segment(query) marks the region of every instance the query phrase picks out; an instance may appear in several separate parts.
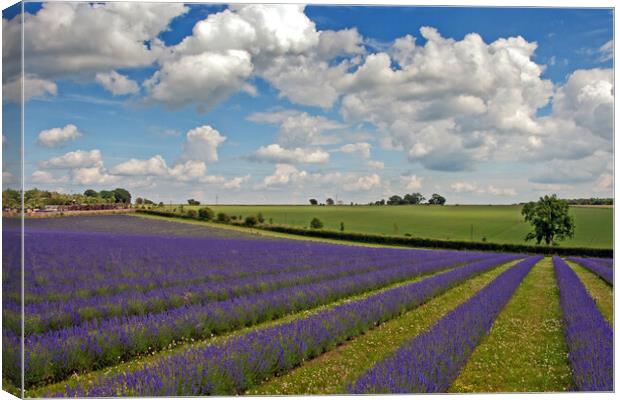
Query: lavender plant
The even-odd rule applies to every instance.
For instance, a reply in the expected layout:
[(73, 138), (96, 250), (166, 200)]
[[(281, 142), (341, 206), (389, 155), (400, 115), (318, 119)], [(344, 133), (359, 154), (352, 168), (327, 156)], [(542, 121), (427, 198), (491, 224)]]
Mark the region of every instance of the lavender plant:
[(292, 369), (304, 360), (314, 357), (380, 323), (418, 306), (429, 299), (475, 275), (491, 269), (498, 265), (516, 259), (518, 255), (497, 255), (483, 261), (479, 261), (432, 276), (421, 281), (386, 290), (363, 299), (343, 304), (292, 322), (250, 332), (230, 339), (223, 344), (191, 348), (144, 365), (135, 370), (107, 376), (99, 375), (93, 383), (86, 386), (67, 387), (65, 392), (46, 394), (50, 396), (97, 396), (160, 396), (237, 394), (273, 375)]
[(379, 362), (358, 379), (349, 389), (354, 393), (437, 393), (446, 392), (450, 384), (456, 377), (481, 339), (490, 330), (495, 319), (523, 279), (531, 269), (542, 257), (529, 257), (503, 273), (471, 298), (440, 319), (437, 323), (426, 332), (405, 343), (394, 354)]
[(560, 302), (564, 317), (566, 343), (569, 349), (569, 357), (576, 389), (582, 391), (613, 391), (613, 331), (609, 324), (601, 314), (592, 298), (573, 270), (560, 258), (556, 256), (552, 258), (560, 293)]
[[(31, 384), (63, 378), (76, 371), (84, 371), (116, 363), (141, 354), (164, 348), (175, 341), (205, 338), (280, 317), (288, 313), (304, 310), (403, 280), (410, 279), (424, 273), (439, 271), (455, 263), (457, 259), (447, 260), (433, 260), (411, 267), (406, 265), (327, 281), (293, 286), (269, 292), (237, 297), (217, 302), (184, 306), (162, 312), (129, 317), (115, 317), (100, 321), (94, 320), (68, 328), (27, 336), (25, 340), (26, 381)], [(482, 261), (497, 264), (498, 260), (510, 259), (511, 256), (494, 255)]]
[(592, 272), (608, 283), (613, 286), (613, 268), (611, 268), (607, 261), (603, 261), (603, 259), (571, 257), (570, 257), (567, 260), (575, 262)]

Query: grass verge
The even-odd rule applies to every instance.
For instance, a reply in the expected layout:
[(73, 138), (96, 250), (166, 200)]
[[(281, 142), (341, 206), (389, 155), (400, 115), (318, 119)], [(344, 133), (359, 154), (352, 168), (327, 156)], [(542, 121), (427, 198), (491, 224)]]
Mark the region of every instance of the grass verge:
[(245, 392), (249, 395), (328, 394), (345, 393), (347, 384), (353, 381), (378, 361), (398, 349), (403, 342), (429, 329), (438, 319), (470, 297), (502, 272), (520, 260), (516, 260), (470, 279), (425, 303), (419, 307), (381, 325), (314, 359), (308, 361), (286, 374), (270, 379), (260, 386)]
[(595, 274), (576, 263), (568, 261), (567, 263), (576, 273), (588, 292), (595, 301), (602, 314), (613, 328), (613, 287), (608, 284)]
[(572, 377), (568, 357), (568, 350), (563, 336), (562, 313), (559, 301), (559, 290), (556, 283), (551, 258), (545, 258), (539, 262), (525, 278), (495, 322), (489, 335), (484, 338), (474, 351), (470, 359), (450, 388), (450, 392), (534, 392), (567, 391), (572, 385)]

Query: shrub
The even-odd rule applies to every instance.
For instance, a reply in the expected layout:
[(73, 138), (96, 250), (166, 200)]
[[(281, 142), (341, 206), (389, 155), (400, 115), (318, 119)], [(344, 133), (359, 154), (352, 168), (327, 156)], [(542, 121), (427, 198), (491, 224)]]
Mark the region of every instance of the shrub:
[(273, 218), (269, 218), (269, 224), (272, 225), (273, 223)]
[(207, 207), (203, 207), (198, 210), (198, 217), (203, 220), (210, 220), (214, 219), (214, 211)]
[[(225, 213), (221, 212), (217, 214), (217, 221), (221, 222), (226, 223), (230, 222), (231, 218)], [(236, 218), (236, 216), (232, 216), (234, 217), (235, 220)]]
[(341, 232), (345, 230), (345, 227), (343, 222), (340, 222), (340, 230)]
[(234, 221), (238, 219), (236, 215), (234, 215), (230, 217), (233, 221)]
[(245, 225), (250, 226), (255, 226), (257, 223), (258, 222), (256, 217), (254, 216), (249, 216), (245, 218), (244, 223)]
[(310, 227), (313, 229), (319, 229), (323, 228), (323, 224), (318, 218), (314, 217), (311, 221), (310, 223)]
[(191, 210), (191, 209), (187, 211), (185, 215), (189, 218), (197, 218), (198, 212), (197, 214), (196, 210)]
[(264, 223), (265, 220), (262, 213), (259, 212), (257, 215), (257, 219), (258, 223)]

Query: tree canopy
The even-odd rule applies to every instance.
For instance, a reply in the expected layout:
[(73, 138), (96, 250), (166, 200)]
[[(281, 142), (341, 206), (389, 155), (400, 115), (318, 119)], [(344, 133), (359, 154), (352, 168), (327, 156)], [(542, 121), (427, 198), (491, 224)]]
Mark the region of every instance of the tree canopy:
[[(103, 190), (98, 192), (92, 189), (87, 189), (84, 193), (70, 194), (62, 193), (34, 188), (24, 191), (24, 206), (28, 209), (33, 209), (42, 208), (48, 205), (98, 204), (120, 203), (122, 202), (127, 203), (131, 202), (131, 195), (126, 189), (118, 188), (112, 191)], [(3, 190), (3, 207), (12, 209), (21, 207), (21, 191), (10, 189)]]
[(444, 205), (446, 201), (445, 197), (442, 196), (438, 194), (434, 193), (428, 201), (428, 204), (437, 205)]
[(527, 222), (533, 226), (534, 230), (526, 235), (525, 240), (528, 241), (535, 239), (537, 244), (540, 244), (543, 240), (546, 245), (555, 245), (557, 240), (563, 240), (574, 237), (574, 220), (569, 214), (569, 206), (567, 202), (558, 198), (554, 195), (541, 197), (538, 202), (529, 202), (524, 205), (521, 212)]

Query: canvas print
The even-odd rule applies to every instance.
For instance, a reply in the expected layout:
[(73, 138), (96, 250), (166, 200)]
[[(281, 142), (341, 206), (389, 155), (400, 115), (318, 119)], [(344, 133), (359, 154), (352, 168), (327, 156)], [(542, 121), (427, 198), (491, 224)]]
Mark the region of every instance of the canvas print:
[(170, 2), (25, 2), (3, 9), (2, 148), (2, 390), (19, 397), (91, 397), (469, 393), (614, 392), (613, 365), (614, 8), (436, 7), (415, 5), (209, 4)]

